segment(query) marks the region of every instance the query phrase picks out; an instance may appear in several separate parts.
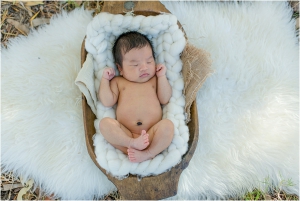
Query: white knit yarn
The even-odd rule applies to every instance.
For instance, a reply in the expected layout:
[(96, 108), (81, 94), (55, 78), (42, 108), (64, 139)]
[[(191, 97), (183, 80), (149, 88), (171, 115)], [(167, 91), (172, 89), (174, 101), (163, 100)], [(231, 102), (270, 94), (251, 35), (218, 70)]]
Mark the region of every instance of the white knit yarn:
[(167, 68), (167, 76), (173, 91), (172, 96), (168, 104), (163, 107), (163, 118), (167, 118), (173, 122), (175, 127), (174, 137), (170, 146), (160, 154), (154, 158), (140, 163), (134, 163), (130, 162), (127, 156), (109, 144), (104, 138), (100, 132), (99, 127), (99, 121), (105, 117), (116, 118), (115, 111), (115, 107), (104, 107), (100, 101), (97, 102), (97, 118), (94, 123), (96, 130), (94, 138), (95, 153), (99, 164), (111, 174), (120, 178), (126, 177), (129, 173), (144, 176), (161, 174), (177, 164), (181, 161), (181, 156), (186, 153), (188, 147), (189, 131), (185, 121), (184, 107), (185, 103), (185, 99), (183, 94), (184, 82), (181, 72), (182, 66), (180, 55), (183, 50), (186, 43), (184, 35), (177, 25), (177, 19), (174, 15), (168, 14), (161, 14), (157, 16), (150, 16), (146, 17), (141, 15), (131, 16), (115, 15), (103, 12), (94, 17), (88, 26), (87, 31), (85, 45), (87, 51), (93, 55), (94, 60), (95, 88), (97, 94), (104, 67), (112, 67), (117, 71), (113, 58), (112, 51), (112, 47), (117, 37), (122, 33), (128, 31), (137, 31), (147, 36), (153, 43), (157, 63), (164, 63)]

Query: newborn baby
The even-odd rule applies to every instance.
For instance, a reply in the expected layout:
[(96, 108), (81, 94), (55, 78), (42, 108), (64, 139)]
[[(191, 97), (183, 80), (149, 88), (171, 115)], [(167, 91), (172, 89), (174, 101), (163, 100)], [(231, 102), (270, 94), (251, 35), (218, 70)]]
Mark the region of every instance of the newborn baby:
[(98, 97), (104, 106), (110, 107), (117, 103), (116, 114), (116, 119), (106, 117), (101, 120), (99, 124), (100, 130), (105, 139), (113, 146), (128, 155), (130, 162), (141, 162), (153, 158), (169, 146), (173, 138), (174, 132), (174, 125), (169, 119), (162, 119), (162, 111), (161, 104), (167, 104), (172, 94), (172, 89), (166, 77), (166, 67), (162, 64), (156, 64), (152, 45), (149, 39), (143, 34), (136, 32), (126, 32), (119, 36), (116, 41), (113, 48), (113, 54), (116, 64), (121, 76), (115, 76), (115, 72), (113, 68), (108, 68), (104, 69), (98, 93)]

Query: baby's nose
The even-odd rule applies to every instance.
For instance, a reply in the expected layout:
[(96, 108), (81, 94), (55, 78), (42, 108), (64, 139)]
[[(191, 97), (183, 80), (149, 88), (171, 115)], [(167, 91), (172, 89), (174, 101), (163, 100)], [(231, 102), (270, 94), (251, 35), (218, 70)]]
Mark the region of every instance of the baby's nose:
[(146, 70), (148, 69), (146, 64), (142, 64), (140, 68), (141, 71)]

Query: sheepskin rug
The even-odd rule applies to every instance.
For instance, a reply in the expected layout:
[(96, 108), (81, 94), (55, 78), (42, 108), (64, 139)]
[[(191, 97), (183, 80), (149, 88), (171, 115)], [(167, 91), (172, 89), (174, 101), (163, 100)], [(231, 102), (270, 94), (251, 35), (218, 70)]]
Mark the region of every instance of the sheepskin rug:
[[(162, 2), (166, 7), (175, 15), (183, 26), (189, 41), (194, 45), (211, 53), (214, 71), (197, 94), (200, 129), (198, 146), (188, 168), (184, 170), (180, 178), (177, 196), (170, 199), (210, 199), (235, 198), (254, 188), (265, 190), (271, 187), (280, 189), (299, 195), (299, 57), (298, 39), (295, 33), (295, 21), (291, 20), (292, 12), (286, 2), (252, 2), (232, 3), (210, 2)], [(78, 9), (68, 14), (64, 13), (51, 20), (51, 24), (34, 31), (27, 37), (20, 37), (12, 40), (7, 49), (3, 48), (1, 57), (2, 67), (1, 82), (2, 86), (1, 143), (1, 155), (2, 171), (12, 171), (25, 179), (33, 178), (36, 184), (49, 194), (53, 193), (63, 199), (90, 199), (103, 196), (117, 189), (93, 163), (86, 151), (81, 106), (81, 94), (74, 82), (80, 67), (80, 47), (86, 31), (86, 26), (92, 20), (91, 13), (82, 9)]]
[[(295, 30), (295, 21), (291, 20), (292, 12), (287, 2), (248, 2), (238, 3), (162, 2), (170, 12), (175, 14), (182, 25), (190, 42), (197, 47), (202, 48), (211, 53), (213, 63), (212, 67), (215, 72), (212, 76), (208, 78), (197, 94), (197, 101), (200, 129), (198, 146), (188, 168), (183, 173), (180, 178), (178, 198), (183, 199), (206, 199), (229, 198), (234, 195), (238, 196), (254, 187), (264, 190), (273, 186), (299, 195), (299, 48)], [(288, 186), (288, 181), (293, 182), (292, 186)]]

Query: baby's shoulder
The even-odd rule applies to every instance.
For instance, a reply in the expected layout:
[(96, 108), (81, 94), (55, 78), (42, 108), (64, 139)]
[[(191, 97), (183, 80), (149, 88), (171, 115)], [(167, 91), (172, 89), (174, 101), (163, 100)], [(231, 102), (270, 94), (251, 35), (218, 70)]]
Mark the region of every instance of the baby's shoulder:
[(115, 84), (120, 85), (124, 84), (124, 81), (127, 81), (121, 76), (115, 76), (111, 81), (113, 83), (117, 83)]
[(111, 81), (113, 81), (117, 82), (123, 79), (122, 78), (121, 76), (116, 76), (112, 78)]

